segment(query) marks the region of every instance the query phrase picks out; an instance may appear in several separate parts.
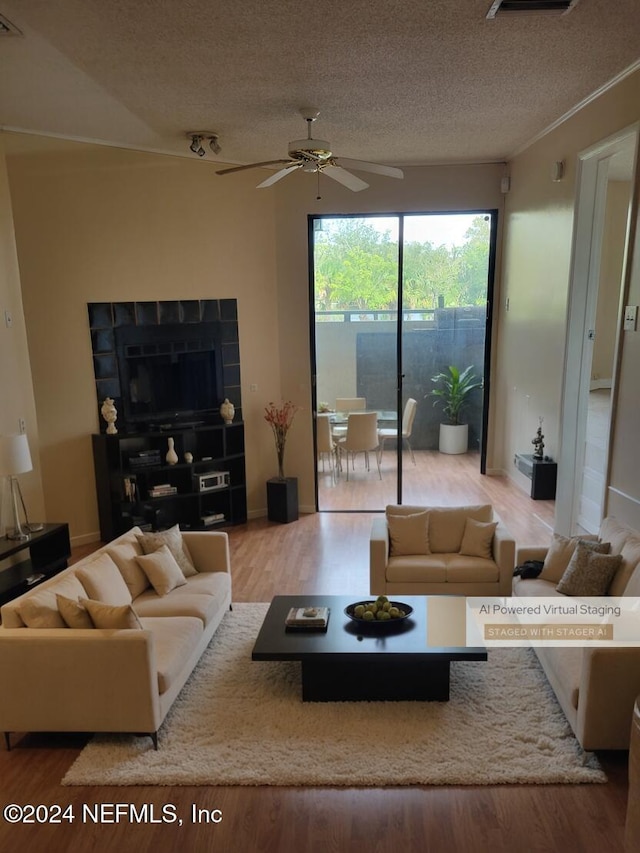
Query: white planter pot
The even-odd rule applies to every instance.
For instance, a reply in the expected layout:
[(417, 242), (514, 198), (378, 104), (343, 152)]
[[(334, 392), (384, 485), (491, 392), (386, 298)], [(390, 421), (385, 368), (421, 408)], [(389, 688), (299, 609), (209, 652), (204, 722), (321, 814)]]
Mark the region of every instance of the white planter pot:
[(468, 424), (458, 425), (440, 424), (439, 441), (439, 448), (440, 452), (448, 454), (463, 454), (467, 452), (468, 448)]

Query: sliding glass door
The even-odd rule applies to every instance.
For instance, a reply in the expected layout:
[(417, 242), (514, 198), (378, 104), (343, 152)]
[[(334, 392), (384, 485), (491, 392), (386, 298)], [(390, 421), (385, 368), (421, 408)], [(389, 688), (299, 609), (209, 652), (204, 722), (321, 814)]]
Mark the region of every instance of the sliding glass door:
[[(437, 374), (468, 370), (477, 388), (469, 395), (461, 416), (467, 427), (466, 452), (477, 454), (479, 469), (484, 470), (485, 432), (488, 401), (491, 304), (495, 249), (496, 211), (476, 211), (461, 213), (347, 217), (310, 217), (311, 343), (312, 383), (317, 424), (317, 505), (319, 510), (376, 511), (393, 502), (423, 503), (429, 479), (429, 454), (439, 453), (441, 411), (430, 392), (442, 386), (432, 380)], [(357, 451), (356, 429), (364, 419), (348, 415), (375, 412), (379, 451)], [(351, 438), (346, 436), (351, 422)]]

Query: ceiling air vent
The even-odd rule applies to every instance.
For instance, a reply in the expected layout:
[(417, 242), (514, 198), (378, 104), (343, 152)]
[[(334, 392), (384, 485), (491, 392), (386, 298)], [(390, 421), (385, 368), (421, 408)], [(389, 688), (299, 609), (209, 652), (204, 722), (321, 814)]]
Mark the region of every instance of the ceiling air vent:
[(2, 15), (0, 15), (0, 36), (23, 36), (22, 32), (14, 25)]
[(490, 20), (497, 18), (519, 14), (524, 15), (539, 15), (558, 16), (567, 14), (580, 0), (494, 0), (486, 16)]

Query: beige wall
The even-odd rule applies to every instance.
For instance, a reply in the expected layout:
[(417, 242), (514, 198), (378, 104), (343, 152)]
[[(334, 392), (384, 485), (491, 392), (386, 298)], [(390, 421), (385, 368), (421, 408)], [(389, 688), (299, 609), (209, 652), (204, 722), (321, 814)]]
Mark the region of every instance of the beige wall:
[[(38, 447), (38, 433), (28, 351), (12, 211), (7, 172), (3, 149), (3, 140), (0, 134), (0, 435), (18, 434), (20, 418), (25, 420), (34, 470), (18, 477), (31, 522), (43, 520), (45, 516)], [(0, 485), (0, 535), (3, 535), (6, 526), (11, 524), (10, 505), (4, 477)], [(7, 326), (5, 318), (7, 311), (11, 317), (11, 327)]]
[(86, 302), (109, 301), (232, 298), (238, 299), (244, 412), (247, 436), (248, 500), (253, 509), (265, 506), (265, 480), (274, 473), (275, 455), (268, 427), (262, 420), (262, 408), (269, 399), (279, 398), (278, 323), (274, 258), (275, 242), (272, 193), (254, 191), (252, 182), (216, 177), (212, 166), (189, 160), (46, 139), (6, 134), (7, 156), (38, 421), (46, 513), (49, 520), (68, 520), (75, 540), (96, 537), (98, 523), (90, 437), (98, 425)]
[[(636, 73), (596, 100), (515, 158), (511, 164), (512, 189), (506, 201), (502, 279), (504, 298), (509, 298), (509, 311), (503, 314), (498, 345), (500, 356), (496, 371), (497, 401), (494, 412), (501, 412), (501, 421), (496, 423), (495, 446), (502, 449), (500, 466), (518, 482), (521, 477), (513, 466), (513, 453), (528, 449), (540, 415), (544, 417), (545, 451), (556, 458), (559, 450), (560, 408), (563, 384), (564, 356), (578, 153), (640, 119), (640, 73)], [(614, 443), (614, 480), (621, 476), (634, 499), (640, 499), (640, 457), (637, 440), (631, 441), (640, 410), (637, 387), (638, 335), (625, 340), (618, 415), (618, 434)], [(550, 168), (556, 160), (566, 160), (566, 176), (560, 183), (551, 183)], [(577, 377), (568, 376), (566, 382), (577, 382)], [(639, 281), (633, 286), (640, 290)]]

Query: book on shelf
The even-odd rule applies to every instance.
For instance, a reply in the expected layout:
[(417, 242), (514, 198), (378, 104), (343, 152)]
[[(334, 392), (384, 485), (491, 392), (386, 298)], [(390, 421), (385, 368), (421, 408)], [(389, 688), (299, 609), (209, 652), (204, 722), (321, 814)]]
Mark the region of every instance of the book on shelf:
[(212, 514), (205, 515), (201, 517), (201, 521), (205, 526), (214, 524), (225, 519), (224, 513), (210, 513)]
[(318, 629), (323, 630), (327, 628), (330, 614), (330, 607), (292, 607), (289, 611), (285, 621), (286, 628), (295, 629)]
[(170, 495), (173, 495), (177, 493), (177, 487), (169, 485), (162, 485), (158, 486), (152, 487), (149, 490), (149, 497), (158, 497)]

